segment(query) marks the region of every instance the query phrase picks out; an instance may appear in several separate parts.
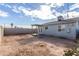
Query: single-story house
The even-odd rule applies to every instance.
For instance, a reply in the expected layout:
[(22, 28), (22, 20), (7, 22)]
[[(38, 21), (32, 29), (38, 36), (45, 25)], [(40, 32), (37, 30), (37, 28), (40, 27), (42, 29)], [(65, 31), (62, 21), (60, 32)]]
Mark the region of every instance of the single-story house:
[[(65, 20), (61, 17), (56, 19), (58, 19), (58, 21), (50, 22), (39, 25), (34, 25), (37, 26), (37, 32), (40, 36), (40, 34), (49, 35), (55, 36), (62, 37), (69, 39), (76, 40), (74, 39), (78, 38), (79, 32), (79, 17), (78, 17), (67, 19), (65, 19)], [(62, 19), (63, 19), (63, 20), (62, 21)]]

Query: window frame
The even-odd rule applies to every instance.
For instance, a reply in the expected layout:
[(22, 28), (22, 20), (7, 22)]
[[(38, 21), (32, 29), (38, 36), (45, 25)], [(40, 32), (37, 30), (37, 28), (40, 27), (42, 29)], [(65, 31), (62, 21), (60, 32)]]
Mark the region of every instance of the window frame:
[[(66, 25), (64, 24), (59, 24), (58, 27), (58, 31), (60, 32), (65, 30)], [(63, 26), (63, 27), (62, 28), (62, 26)]]
[(48, 26), (45, 26), (45, 30), (48, 30)]

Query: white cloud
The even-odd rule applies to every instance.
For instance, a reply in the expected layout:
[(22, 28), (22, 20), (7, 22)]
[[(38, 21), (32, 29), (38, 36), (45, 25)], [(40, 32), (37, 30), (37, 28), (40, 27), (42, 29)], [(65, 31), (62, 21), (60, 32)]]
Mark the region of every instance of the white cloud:
[(41, 5), (40, 8), (40, 10), (36, 10), (32, 11), (33, 15), (34, 16), (35, 16), (41, 19), (50, 19), (55, 18), (54, 14), (53, 16), (49, 6), (43, 5)]
[(39, 10), (35, 9), (37, 10), (30, 10), (23, 7), (19, 8), (19, 10), (21, 10), (26, 16), (29, 15), (33, 17), (39, 18), (44, 20), (49, 19), (56, 18), (56, 16), (52, 14), (52, 12), (49, 6), (47, 5), (40, 5), (40, 9)]
[(18, 12), (19, 11), (25, 14), (26, 16), (29, 15), (31, 16), (32, 14), (31, 10), (32, 12), (32, 10), (24, 8), (26, 7), (21, 6), (18, 8)]
[(64, 5), (64, 3), (50, 3), (49, 6), (52, 7), (59, 7)]
[[(30, 15), (32, 17), (38, 18), (44, 20), (56, 18), (57, 16), (61, 14), (62, 13), (60, 13), (55, 10), (53, 11), (55, 12), (51, 11), (52, 6), (53, 7), (58, 7), (63, 6), (63, 3), (47, 3), (43, 5), (40, 5), (39, 9), (32, 10), (28, 8), (22, 7), (24, 6), (16, 7), (18, 6), (13, 6), (13, 8), (9, 5), (8, 4), (4, 5), (6, 4), (1, 4), (6, 6), (13, 9), (12, 10), (12, 11), (16, 13), (22, 13), (26, 16)], [(56, 14), (52, 14), (52, 12), (54, 13)]]
[(4, 5), (3, 6), (6, 4), (2, 3), (0, 5)]
[(0, 16), (3, 17), (8, 17), (8, 13), (1, 10), (0, 11)]
[(56, 3), (57, 6), (64, 6), (64, 3)]
[(16, 13), (20, 13), (20, 12), (16, 6), (13, 6), (13, 7), (12, 11)]
[(20, 11), (19, 11), (17, 6), (12, 6), (8, 4), (0, 4), (1, 5), (5, 6), (6, 7), (11, 8), (13, 12), (18, 13), (20, 13)]
[(74, 12), (69, 12), (69, 14), (68, 12), (69, 18), (78, 17), (79, 17), (79, 12), (73, 11)]
[(50, 7), (59, 7), (64, 6), (64, 3), (44, 3)]
[(6, 4), (5, 5), (6, 7), (11, 8), (12, 8), (10, 5)]
[(62, 15), (64, 18), (65, 19), (77, 17), (79, 17), (79, 12), (73, 11), (71, 11), (67, 13), (62, 13)]
[(60, 13), (55, 10), (52, 10), (53, 14), (56, 16), (61, 16), (59, 15), (63, 16), (64, 13)]
[(40, 9), (38, 10), (39, 9), (33, 10), (27, 9), (21, 6), (20, 8), (19, 6), (19, 10), (23, 12), (26, 16), (29, 15), (33, 17), (39, 18), (43, 20), (51, 19), (55, 18), (60, 15), (63, 15), (55, 10), (54, 13), (56, 14), (52, 14), (53, 11), (51, 11), (51, 7), (59, 7), (64, 5), (64, 3), (47, 3), (44, 5), (40, 5)]
[(70, 8), (70, 10), (75, 10), (73, 9), (79, 8), (79, 3), (75, 3), (77, 4), (73, 4)]
[[(30, 8), (26, 8), (22, 6), (18, 7), (17, 6), (13, 6), (13, 9), (10, 5), (6, 4), (7, 7), (12, 8), (12, 11), (16, 13), (22, 13), (26, 16), (28, 16), (28, 15), (32, 17), (38, 18), (44, 20), (52, 19), (58, 17), (56, 16), (62, 15), (63, 17), (63, 13), (61, 13), (57, 12), (54, 8), (51, 12), (51, 8), (54, 7), (59, 7), (64, 5), (64, 3), (47, 3), (43, 5), (40, 5), (40, 7), (37, 7), (40, 9), (31, 10)], [(3, 3), (2, 5), (4, 5)]]
[(8, 4), (5, 4), (4, 3), (0, 4), (1, 5), (9, 8), (13, 8)]
[[(18, 7), (17, 6), (13, 6), (13, 7), (12, 11), (16, 13), (22, 13), (26, 16), (28, 16), (28, 15), (32, 17), (38, 18), (44, 20), (53, 19), (54, 18), (58, 18), (56, 17), (60, 15), (63, 16), (65, 18), (67, 18), (67, 12), (65, 10), (63, 13), (57, 12), (54, 8), (51, 12), (51, 8), (54, 7), (60, 7), (64, 5), (64, 3), (47, 3), (43, 5), (40, 5), (40, 7), (37, 7), (40, 9), (31, 10), (30, 8), (26, 8), (22, 6)], [(79, 12), (73, 11), (71, 11), (72, 10), (76, 9), (74, 8), (79, 8), (79, 3), (73, 5), (69, 8), (71, 9), (69, 10), (72, 12), (68, 12), (69, 18), (76, 17), (78, 17), (79, 16)], [(7, 17), (8, 15), (8, 13), (3, 11), (0, 11), (0, 16)], [(7, 4), (5, 5), (10, 8), (11, 8), (11, 6)], [(2, 5), (4, 5), (3, 3)]]
[[(26, 8), (22, 6), (19, 7), (15, 6), (14, 5), (13, 8), (12, 7), (12, 6), (8, 5), (9, 4), (1, 4), (13, 9), (12, 11), (16, 13), (22, 13), (20, 12), (24, 13), (24, 15), (28, 16), (29, 15), (33, 17), (39, 18), (44, 20), (49, 19), (55, 18), (60, 15), (62, 14), (60, 13), (55, 10), (51, 11), (51, 8), (54, 7), (59, 7), (64, 5), (64, 3), (47, 3), (44, 5), (40, 5), (40, 9), (38, 10), (39, 9), (34, 10), (28, 9), (30, 8)], [(54, 14), (52, 14), (53, 11)]]

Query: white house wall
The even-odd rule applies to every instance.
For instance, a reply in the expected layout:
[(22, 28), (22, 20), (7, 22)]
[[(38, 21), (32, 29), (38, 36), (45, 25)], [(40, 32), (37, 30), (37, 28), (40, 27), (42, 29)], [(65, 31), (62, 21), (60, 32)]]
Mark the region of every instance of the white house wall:
[(79, 21), (77, 21), (76, 24), (76, 29), (79, 30)]
[[(48, 25), (48, 29), (46, 30), (44, 29), (46, 28), (42, 27), (42, 32), (37, 32), (40, 34), (50, 35), (63, 37), (70, 39), (76, 39), (76, 32), (75, 28), (76, 30), (75, 26), (76, 28), (75, 24), (75, 22), (73, 26), (71, 25), (73, 24), (67, 25), (69, 24), (63, 24), (61, 25), (65, 25), (65, 29), (61, 31), (58, 31), (58, 25)], [(71, 31), (69, 32), (67, 32), (69, 29), (70, 27)]]

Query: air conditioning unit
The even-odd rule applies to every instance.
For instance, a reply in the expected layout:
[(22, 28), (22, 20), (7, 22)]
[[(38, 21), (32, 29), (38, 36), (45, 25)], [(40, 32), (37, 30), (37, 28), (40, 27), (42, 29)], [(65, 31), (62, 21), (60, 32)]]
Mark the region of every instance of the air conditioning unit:
[(64, 20), (63, 16), (59, 16), (57, 17), (58, 21), (60, 21)]

